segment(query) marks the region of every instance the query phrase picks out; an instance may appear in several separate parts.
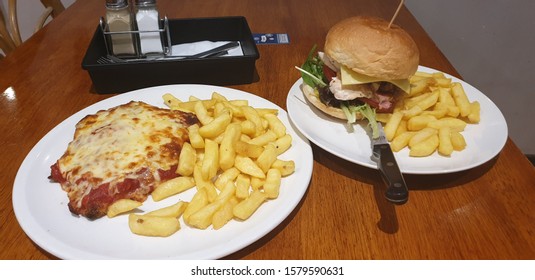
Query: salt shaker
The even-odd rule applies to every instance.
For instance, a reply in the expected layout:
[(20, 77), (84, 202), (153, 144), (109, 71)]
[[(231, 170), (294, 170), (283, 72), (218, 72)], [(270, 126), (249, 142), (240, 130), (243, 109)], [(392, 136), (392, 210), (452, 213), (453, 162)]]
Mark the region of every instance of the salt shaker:
[[(126, 0), (106, 0), (106, 22), (108, 27), (108, 31), (113, 32), (131, 32), (133, 29), (133, 24), (132, 15)], [(124, 33), (122, 34), (111, 34), (112, 49), (113, 55), (120, 56), (136, 56), (136, 50), (134, 38), (132, 33)]]
[[(163, 49), (162, 45), (161, 34), (158, 30), (159, 30), (159, 15), (156, 4), (156, 0), (135, 0), (135, 9), (137, 28), (139, 32), (140, 44), (140, 50), (142, 55), (159, 53), (159, 54), (163, 53)], [(142, 32), (144, 31), (153, 31), (151, 32)]]

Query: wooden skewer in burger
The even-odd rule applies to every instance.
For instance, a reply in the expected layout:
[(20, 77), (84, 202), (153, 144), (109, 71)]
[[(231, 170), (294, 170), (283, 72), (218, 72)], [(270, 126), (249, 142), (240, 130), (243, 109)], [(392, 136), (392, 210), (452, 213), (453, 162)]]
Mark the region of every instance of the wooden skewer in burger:
[(375, 136), (376, 130), (375, 112), (392, 112), (396, 102), (402, 94), (408, 93), (410, 86), (409, 79), (417, 70), (419, 63), (419, 51), (416, 44), (409, 34), (397, 25), (379, 18), (364, 16), (358, 16), (345, 19), (334, 25), (327, 34), (323, 52), (316, 53), (314, 46), (302, 68), (296, 67), (301, 71), (304, 83), (302, 89), (305, 96), (310, 103), (325, 113), (334, 117), (347, 120), (351, 124), (363, 118), (367, 118)]

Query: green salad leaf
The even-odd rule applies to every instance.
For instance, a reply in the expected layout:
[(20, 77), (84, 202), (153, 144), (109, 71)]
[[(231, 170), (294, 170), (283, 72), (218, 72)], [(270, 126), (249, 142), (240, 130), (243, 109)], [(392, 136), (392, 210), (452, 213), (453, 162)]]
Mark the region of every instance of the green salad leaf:
[(296, 67), (301, 73), (304, 83), (314, 88), (318, 86), (323, 87), (327, 85), (324, 79), (323, 66), (323, 62), (318, 55), (316, 51), (316, 45), (314, 45), (309, 53), (305, 62), (301, 67), (302, 68)]
[(377, 125), (376, 114), (375, 109), (371, 108), (367, 103), (358, 106), (348, 105), (346, 103), (342, 103), (341, 108), (348, 120), (349, 125), (356, 122), (356, 115), (359, 111), (362, 115), (362, 116), (368, 120), (368, 124), (372, 131), (372, 137), (375, 138), (379, 137), (378, 124)]

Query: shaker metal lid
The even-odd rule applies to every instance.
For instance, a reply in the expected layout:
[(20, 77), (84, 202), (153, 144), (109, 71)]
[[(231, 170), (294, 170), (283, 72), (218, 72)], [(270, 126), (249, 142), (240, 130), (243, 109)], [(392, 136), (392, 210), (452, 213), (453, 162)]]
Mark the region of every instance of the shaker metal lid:
[(139, 6), (143, 6), (154, 5), (156, 4), (156, 0), (135, 0), (135, 5)]
[(125, 0), (106, 0), (106, 6), (110, 8), (122, 8), (128, 6), (128, 2)]

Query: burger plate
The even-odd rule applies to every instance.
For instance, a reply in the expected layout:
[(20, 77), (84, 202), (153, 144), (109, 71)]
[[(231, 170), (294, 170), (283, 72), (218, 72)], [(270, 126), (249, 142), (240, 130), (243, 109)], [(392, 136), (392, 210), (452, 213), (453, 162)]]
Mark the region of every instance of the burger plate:
[[(452, 81), (461, 83), (470, 101), (479, 101), (481, 108), (481, 120), (479, 124), (469, 124), (462, 133), (465, 138), (467, 146), (463, 151), (455, 152), (449, 157), (441, 156), (437, 152), (427, 157), (410, 157), (408, 147), (394, 154), (402, 173), (411, 174), (441, 174), (462, 171), (476, 167), (492, 159), (501, 151), (505, 144), (508, 136), (507, 124), (503, 115), (497, 106), (483, 93), (469, 84), (453, 76), (446, 74)], [(302, 79), (298, 79), (292, 86), (287, 97), (287, 109), (291, 121), (299, 131), (313, 143), (328, 152), (348, 161), (371, 168), (377, 169), (377, 163), (372, 160), (372, 152), (369, 132), (366, 121), (361, 121), (349, 127), (346, 121), (337, 119), (327, 115), (308, 103), (301, 90), (303, 83)], [(418, 71), (431, 73), (440, 71), (419, 65)]]

